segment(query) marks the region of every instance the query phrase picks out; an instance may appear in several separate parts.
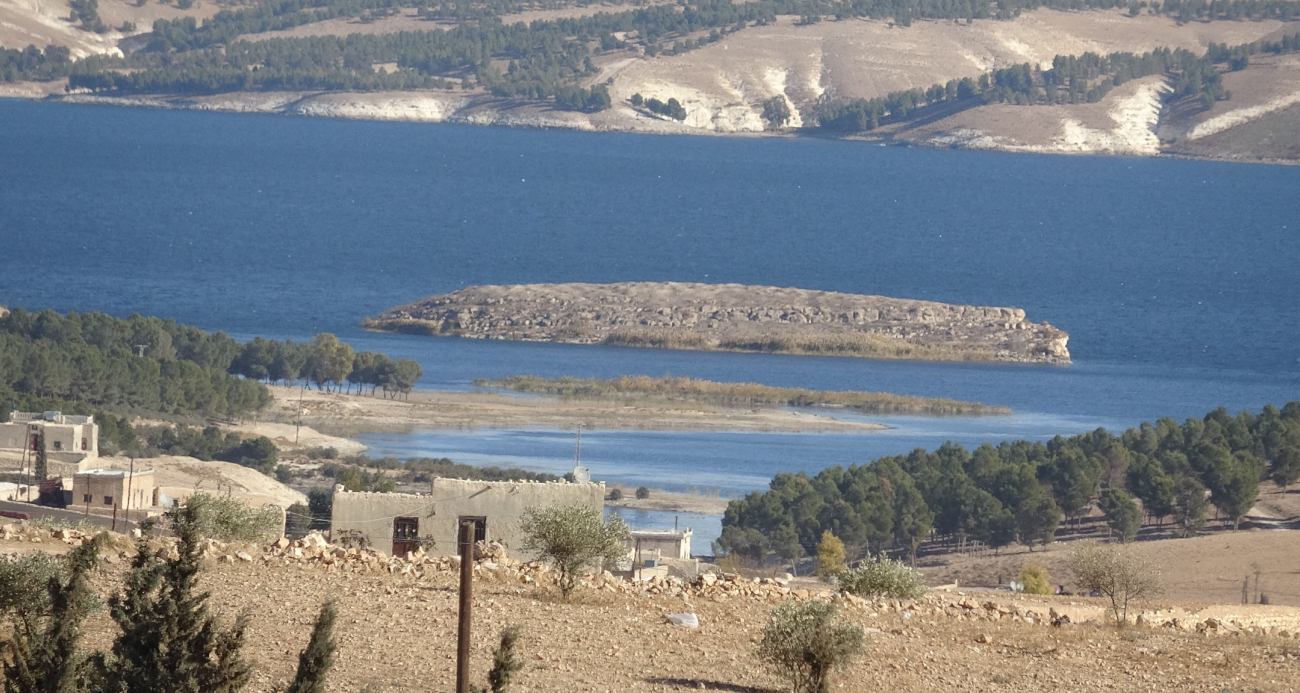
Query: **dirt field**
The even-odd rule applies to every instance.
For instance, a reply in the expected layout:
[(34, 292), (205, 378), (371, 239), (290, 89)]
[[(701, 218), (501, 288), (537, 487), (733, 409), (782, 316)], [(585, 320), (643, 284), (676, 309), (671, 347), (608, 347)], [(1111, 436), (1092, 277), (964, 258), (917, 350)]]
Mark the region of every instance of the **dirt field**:
[[(1214, 527), (1207, 535), (1184, 539), (1163, 538), (1136, 542), (1131, 546), (1135, 552), (1149, 559), (1161, 572), (1167, 599), (1175, 601), (1233, 604), (1240, 603), (1243, 579), (1250, 575), (1250, 592), (1254, 600), (1256, 569), (1259, 573), (1259, 590), (1267, 594), (1272, 604), (1300, 606), (1300, 531), (1296, 524), (1300, 517), (1300, 492), (1293, 491), (1284, 495), (1274, 488), (1262, 487), (1261, 500), (1239, 531)], [(1019, 546), (1001, 551), (999, 556), (967, 556), (948, 554), (921, 559), (918, 565), (930, 585), (958, 583), (962, 585), (991, 587), (1015, 578), (1026, 563), (1035, 562), (1047, 568), (1054, 582), (1064, 584), (1070, 589), (1067, 557), (1074, 540), (1088, 537), (1057, 535), (1067, 539), (1031, 552)], [(1104, 527), (1097, 537), (1104, 539)]]
[[(844, 605), (845, 614), (867, 630), (867, 654), (834, 682), (836, 691), (1071, 691), (1076, 690), (1280, 693), (1293, 690), (1300, 670), (1300, 647), (1293, 638), (1261, 635), (1208, 638), (1196, 633), (1144, 628), (1125, 631), (1083, 623), (1059, 628), (1006, 618), (992, 621), (951, 614), (936, 608), (945, 601), (970, 600), (983, 604), (988, 595), (938, 594), (900, 610), (885, 604)], [(507, 625), (522, 625), (521, 651), (525, 666), (513, 691), (668, 691), (708, 689), (748, 693), (788, 690), (758, 662), (753, 652), (769, 610), (780, 604), (779, 598), (732, 596), (690, 598), (581, 591), (573, 604), (559, 603), (552, 593), (516, 582), (476, 579), (472, 668), (476, 685), (482, 685), (497, 631)], [(449, 691), (453, 689), (457, 598), (453, 574), (418, 578), (255, 563), (213, 566), (201, 577), (201, 588), (212, 590), (212, 606), (228, 620), (244, 609), (253, 617), (246, 650), (256, 669), (250, 692), (268, 691), (290, 678), (321, 602), (339, 598), (338, 652), (328, 691)], [(1043, 613), (1053, 608), (1096, 613), (1100, 606), (1075, 599), (1021, 598), (1016, 605)], [(1282, 607), (1255, 607), (1233, 613), (1239, 617), (1291, 622), (1300, 612)], [(102, 610), (88, 626), (88, 645), (105, 647), (114, 631)], [(697, 612), (702, 626), (696, 630), (669, 626), (663, 616), (681, 611)], [(99, 580), (102, 591), (116, 587), (111, 571)]]
[[(419, 428), (515, 428), (532, 427), (573, 428), (580, 424), (589, 429), (779, 431), (844, 431), (861, 432), (885, 428), (877, 424), (837, 420), (816, 414), (769, 409), (733, 410), (681, 402), (650, 402), (627, 406), (613, 406), (608, 402), (536, 397), (517, 397), (490, 393), (421, 391), (411, 393), (410, 398), (398, 400), (272, 386), (275, 401), (262, 417), (279, 424), (293, 423), (302, 397), (302, 421), (315, 429), (342, 436), (381, 431), (401, 432)], [(292, 435), (291, 427), (282, 430), (277, 439)]]

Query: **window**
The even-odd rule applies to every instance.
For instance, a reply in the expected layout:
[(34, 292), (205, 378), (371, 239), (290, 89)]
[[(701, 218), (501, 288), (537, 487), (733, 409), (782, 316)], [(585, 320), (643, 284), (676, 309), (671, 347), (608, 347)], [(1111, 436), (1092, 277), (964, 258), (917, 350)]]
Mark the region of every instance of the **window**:
[(61, 441), (54, 441), (53, 446), (55, 451), (59, 451), (62, 450), (62, 445)]
[(88, 438), (82, 436), (81, 441), (81, 450), (88, 450)]
[(457, 526), (457, 532), (458, 552), (461, 547), (460, 542), (460, 532), (459, 527), (466, 522), (472, 522), (474, 525), (474, 543), (486, 540), (486, 518), (481, 516), (459, 516)]
[(412, 517), (398, 517), (394, 519), (394, 535), (393, 537), (395, 541), (410, 541), (418, 539), (418, 518)]
[(104, 496), (104, 505), (112, 505), (113, 503), (113, 497), (111, 496)]
[(83, 502), (86, 503), (90, 503), (93, 499), (92, 494), (88, 493), (84, 494), (83, 495)]

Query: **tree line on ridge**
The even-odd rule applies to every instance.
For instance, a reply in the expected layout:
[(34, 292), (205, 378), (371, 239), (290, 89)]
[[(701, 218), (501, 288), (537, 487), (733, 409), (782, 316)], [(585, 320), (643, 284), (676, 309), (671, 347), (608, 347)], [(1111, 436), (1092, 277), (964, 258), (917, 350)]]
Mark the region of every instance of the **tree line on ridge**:
[(1051, 542), (1060, 521), (1080, 518), (1096, 500), (1112, 530), (1123, 540), (1133, 537), (1142, 513), (1162, 523), (1169, 518), (1183, 537), (1203, 530), (1209, 508), (1234, 528), (1255, 504), (1262, 478), (1285, 488), (1300, 479), (1300, 402), (1290, 402), (1280, 410), (1268, 405), (1259, 415), (1243, 412), (1234, 417), (1222, 408), (1180, 424), (1168, 417), (1130, 429), (1117, 436), (1103, 429), (1067, 438), (1059, 436), (1045, 443), (1023, 440), (980, 446), (973, 453), (951, 442), (930, 453), (920, 448), (907, 455), (883, 457), (864, 465), (830, 467), (811, 477), (804, 473), (775, 475), (769, 489), (729, 503), (716, 549), (762, 562), (773, 555), (787, 562), (813, 553), (824, 532), (831, 532), (860, 555), (892, 550), (914, 558), (921, 543), (934, 536), (955, 544), (975, 539), (994, 549), (1018, 542), (1030, 548)]
[(0, 317), (0, 395), (16, 403), (21, 395), (28, 403), (65, 401), (109, 408), (140, 410), (164, 414), (230, 418), (261, 410), (273, 397), (262, 382), (293, 382), (301, 380), (323, 388), (356, 387), (391, 396), (409, 392), (423, 373), (417, 363), (372, 352), (356, 352), (329, 333), (318, 335), (309, 343), (255, 339), (243, 345), (221, 332), (207, 332), (169, 320), (135, 315), (122, 319), (96, 312), (60, 314), (50, 310), (34, 313), (20, 308)]

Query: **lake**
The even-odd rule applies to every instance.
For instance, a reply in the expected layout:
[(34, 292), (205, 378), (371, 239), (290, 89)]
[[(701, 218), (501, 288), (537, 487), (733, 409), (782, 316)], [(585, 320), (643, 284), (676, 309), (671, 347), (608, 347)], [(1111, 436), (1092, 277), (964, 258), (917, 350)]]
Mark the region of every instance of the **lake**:
[[(731, 495), (761, 487), (776, 470), (815, 470), (956, 440), (966, 445), (1124, 427), (1161, 416), (1196, 417), (1219, 405), (1235, 410), (1300, 398), (1300, 239), (1300, 168), (1141, 158), (1048, 156), (897, 148), (813, 139), (678, 137), (366, 122), (0, 101), (0, 303), (29, 308), (154, 314), (234, 335), (302, 339), (329, 330), (359, 348), (420, 360), (426, 373), (421, 388), (466, 388), (474, 378), (527, 373), (554, 376), (675, 375), (815, 388), (876, 390), (974, 400), (1013, 407), (1013, 416), (976, 419), (871, 418), (894, 428), (874, 435), (599, 432), (584, 433), (584, 459), (599, 479), (680, 489), (715, 489)], [(875, 362), (855, 359), (666, 351), (439, 339), (365, 333), (357, 322), (390, 306), (473, 284), (637, 280), (771, 284), (972, 304), (1015, 306), (1070, 332), (1075, 365), (1063, 367)], [(570, 431), (443, 431), (364, 437), (378, 454), (450, 456), (459, 460), (562, 471), (572, 460)]]

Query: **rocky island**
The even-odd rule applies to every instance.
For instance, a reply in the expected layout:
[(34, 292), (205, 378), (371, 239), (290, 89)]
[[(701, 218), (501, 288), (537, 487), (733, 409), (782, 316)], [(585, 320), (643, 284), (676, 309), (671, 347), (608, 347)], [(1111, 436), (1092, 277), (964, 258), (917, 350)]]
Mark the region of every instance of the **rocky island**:
[(1045, 323), (1032, 323), (1019, 308), (971, 306), (824, 291), (730, 284), (628, 282), (613, 284), (536, 284), (469, 287), (390, 309), (361, 323), (366, 329), (429, 335), (696, 350), (716, 350), (846, 356), (883, 359), (1069, 364), (1068, 333)]

